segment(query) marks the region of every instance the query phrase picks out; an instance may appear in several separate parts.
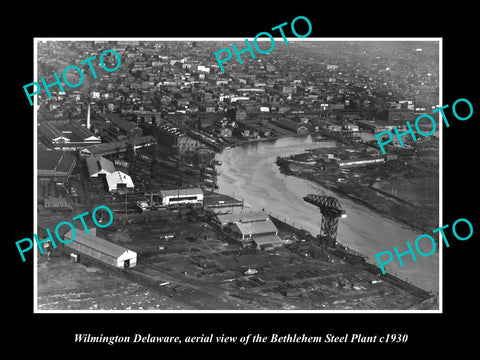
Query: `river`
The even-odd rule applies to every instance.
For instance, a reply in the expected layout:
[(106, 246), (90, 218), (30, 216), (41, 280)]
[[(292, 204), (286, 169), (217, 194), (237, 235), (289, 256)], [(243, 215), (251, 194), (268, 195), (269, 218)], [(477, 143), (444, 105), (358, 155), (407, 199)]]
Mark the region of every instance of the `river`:
[[(339, 221), (337, 241), (367, 256), (369, 262), (376, 263), (375, 254), (384, 251), (393, 251), (393, 246), (397, 246), (400, 253), (407, 250), (406, 243), (407, 239), (413, 245), (416, 239), (421, 233), (407, 225), (375, 213), (365, 207), (310, 181), (282, 174), (275, 162), (276, 158), (304, 152), (308, 148), (330, 146), (335, 146), (334, 142), (312, 142), (311, 136), (285, 138), (274, 141), (252, 143), (224, 150), (215, 157), (223, 163), (218, 168), (219, 172), (218, 179), (219, 192), (227, 195), (231, 195), (240, 200), (244, 200), (246, 204), (256, 210), (263, 210), (299, 228), (305, 229), (316, 236), (319, 232), (321, 218), (319, 209), (303, 200), (303, 195), (322, 192), (328, 195), (333, 195), (338, 199), (347, 213), (347, 218)], [(387, 267), (387, 271), (424, 289), (439, 292), (439, 255), (438, 250), (432, 255), (424, 258), (416, 253), (417, 261), (413, 261), (410, 255), (403, 256), (404, 267), (400, 266), (395, 258)], [(429, 253), (432, 245), (427, 243), (420, 247), (424, 253)]]

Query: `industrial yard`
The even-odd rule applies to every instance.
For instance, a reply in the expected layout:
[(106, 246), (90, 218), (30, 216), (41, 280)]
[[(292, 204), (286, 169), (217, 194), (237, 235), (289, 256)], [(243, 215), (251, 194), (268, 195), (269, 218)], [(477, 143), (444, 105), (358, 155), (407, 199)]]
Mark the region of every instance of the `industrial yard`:
[[(114, 224), (106, 229), (97, 229), (98, 244), (105, 240), (135, 254), (134, 266), (119, 269), (112, 266), (117, 260), (114, 255), (108, 262), (98, 249), (82, 254), (81, 246), (61, 246), (40, 257), (38, 269), (38, 308), (44, 310), (368, 310), (435, 309), (438, 305), (436, 296), (390, 275), (382, 276), (378, 268), (366, 262), (363, 256), (335, 243), (336, 224), (327, 246), (309, 233), (295, 228), (275, 218), (265, 219), (266, 214), (244, 206), (243, 201), (214, 191), (217, 167), (210, 155), (196, 166), (187, 166), (184, 161), (161, 152), (156, 144), (144, 149), (137, 149), (134, 154), (122, 153), (76, 157), (75, 166), (67, 181), (57, 183), (40, 181), (38, 190), (39, 214), (39, 235), (46, 237), (45, 228), (53, 229), (56, 223), (101, 205), (107, 205), (114, 213)], [(372, 167), (324, 168), (320, 169), (318, 160), (332, 152), (343, 154), (351, 147), (337, 146), (333, 148), (313, 148), (304, 154), (292, 156), (279, 164), (291, 174), (315, 178), (315, 172), (322, 175), (323, 181), (338, 186), (338, 175), (346, 180), (340, 184), (353, 189), (349, 196), (355, 196), (359, 189), (389, 178), (389, 172), (402, 172), (408, 176), (409, 169), (396, 160)], [(228, 214), (242, 213), (243, 219), (230, 220)], [(205, 181), (210, 179), (214, 188), (208, 190)], [(222, 221), (236, 223), (231, 227), (221, 225)], [(96, 241), (85, 239), (89, 244)], [(363, 201), (374, 204), (371, 199)]]
[[(338, 49), (350, 50), (354, 59), (358, 52), (352, 44), (299, 45), (295, 51), (283, 53), (277, 64), (261, 64), (244, 78), (223, 79), (213, 67), (201, 65), (214, 46), (210, 43), (129, 41), (48, 42), (39, 44), (40, 75), (76, 60), (76, 55), (113, 46), (125, 65), (113, 73), (100, 76), (94, 87), (65, 94), (56, 91), (51, 99), (38, 95), (37, 233), (42, 240), (58, 224), (103, 205), (112, 210), (114, 221), (108, 228), (97, 228), (90, 218), (76, 237), (64, 226), (56, 236), (66, 242), (56, 247), (43, 241), (44, 254), (37, 258), (37, 305), (40, 310), (394, 310), (439, 308), (435, 285), (428, 292), (389, 274), (383, 275), (365, 256), (336, 242), (338, 219), (349, 214), (334, 197), (316, 194), (275, 193), (275, 201), (265, 199), (275, 184), (281, 185), (284, 174), (263, 172), (276, 164), (262, 164), (265, 154), (243, 166), (232, 167), (223, 175), (219, 154), (234, 147), (245, 158), (265, 147), (277, 158), (283, 173), (309, 179), (360, 203), (379, 214), (394, 217), (414, 228), (429, 230), (437, 226), (438, 202), (434, 186), (425, 186), (425, 178), (438, 179), (438, 140), (401, 147), (390, 145), (387, 156), (381, 156), (371, 134), (410, 120), (436, 104), (436, 47), (424, 43), (424, 54), (404, 43), (400, 49), (406, 56), (423, 58), (413, 67), (426, 86), (413, 101), (408, 90), (382, 88), (373, 95), (372, 90), (391, 76), (365, 64), (347, 61)], [(269, 146), (282, 139), (319, 139), (320, 134), (336, 144), (331, 148), (316, 145), (312, 140), (306, 154), (279, 153)], [(258, 187), (251, 193), (223, 191), (218, 183), (228, 181)], [(271, 214), (303, 199), (318, 208), (297, 207), (293, 218)], [(285, 60), (301, 51), (312, 58), (299, 65), (293, 78)], [(368, 248), (372, 236), (357, 225), (353, 236)], [(372, 49), (384, 67), (390, 57), (390, 47)], [(411, 195), (408, 186), (413, 184), (420, 196)], [(362, 76), (352, 83), (347, 75)], [(306, 221), (310, 232), (297, 224)], [(317, 69), (305, 71), (313, 63)], [(324, 61), (312, 61), (319, 55)], [(81, 229), (79, 220), (73, 224)]]
[(281, 237), (288, 240), (285, 246), (271, 251), (244, 248), (221, 233), (216, 226), (209, 222), (194, 222), (180, 219), (174, 221), (113, 227), (101, 232), (103, 237), (138, 253), (138, 259), (136, 267), (126, 270), (115, 269), (93, 260), (86, 260), (79, 264), (67, 259), (68, 255), (60, 250), (52, 252), (48, 261), (41, 260), (38, 269), (38, 308), (44, 310), (94, 309), (101, 310), (232, 310), (238, 309), (255, 310), (367, 310), (425, 308), (433, 308), (435, 299), (431, 294), (392, 277), (380, 276), (379, 270), (361, 259), (342, 250), (328, 250), (315, 244), (314, 240), (275, 220)]
[[(39, 234), (46, 237), (45, 228), (53, 229), (56, 223), (91, 209), (100, 204), (106, 205), (114, 212), (114, 223), (106, 229), (97, 229), (98, 242), (105, 240), (135, 254), (136, 265), (123, 269), (115, 268), (116, 260), (108, 261), (96, 250), (83, 254), (79, 247), (64, 245), (40, 257), (38, 268), (38, 308), (44, 310), (352, 310), (380, 310), (433, 309), (438, 307), (436, 296), (390, 275), (383, 276), (375, 265), (367, 263), (362, 255), (335, 243), (336, 224), (328, 242), (323, 242), (309, 233), (286, 224), (278, 219), (244, 206), (243, 201), (211, 190), (191, 187), (202, 183), (202, 178), (214, 178), (217, 169), (211, 161), (199, 171), (183, 165), (179, 165), (154, 150), (147, 151), (139, 150), (125, 167), (125, 156), (78, 158), (75, 171), (66, 183), (39, 182)], [(310, 162), (333, 150), (328, 148), (310, 150), (305, 154), (290, 157), (285, 163), (292, 174), (309, 172)], [(394, 169), (401, 167), (397, 161), (386, 163), (372, 172), (370, 168), (351, 168), (346, 171), (334, 170), (343, 176), (361, 183), (372, 174), (379, 178), (388, 173), (387, 167)], [(134, 179), (136, 188), (111, 191), (107, 176), (119, 169)], [(46, 207), (40, 205), (52, 197), (56, 199), (68, 199), (68, 206)], [(141, 174), (152, 169), (148, 177)], [(187, 188), (173, 187), (179, 183)], [(162, 175), (172, 173), (171, 179)], [(329, 173), (332, 179), (339, 174)], [(337, 152), (345, 147), (336, 147)]]

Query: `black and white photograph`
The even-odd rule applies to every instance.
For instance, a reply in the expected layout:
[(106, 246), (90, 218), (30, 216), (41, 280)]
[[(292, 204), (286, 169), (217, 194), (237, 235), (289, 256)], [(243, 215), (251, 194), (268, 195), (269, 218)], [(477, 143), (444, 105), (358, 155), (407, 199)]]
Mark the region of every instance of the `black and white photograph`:
[[(37, 122), (37, 233), (43, 253), (37, 251), (37, 310), (154, 310), (223, 310), (310, 311), (439, 310), (439, 237), (414, 242), (415, 237), (438, 228), (440, 183), (438, 119), (441, 39), (289, 39), (266, 37), (265, 41), (254, 40), (152, 39), (127, 40), (105, 39), (36, 39), (37, 73), (36, 88), (41, 89), (36, 98)], [(212, 62), (212, 54), (219, 50), (239, 56), (227, 62)], [(54, 74), (62, 74), (64, 85), (54, 84)], [(414, 251), (408, 254), (395, 255), (407, 251), (409, 238)], [(409, 133), (406, 122), (416, 129), (417, 135)], [(259, 54), (270, 46), (271, 53)]]
[(5, 109), (3, 138), (4, 250), (3, 285), (7, 352), (32, 348), (37, 356), (177, 356), (282, 356), (308, 354), (321, 357), (372, 356), (407, 356), (438, 355), (458, 346), (467, 354), (476, 344), (476, 332), (466, 327), (474, 321), (478, 246), (478, 227), (476, 163), (479, 107), (475, 11), (471, 4), (363, 3), (262, 4), (230, 3), (108, 3), (67, 5), (53, 1), (4, 12), (16, 21), (4, 22), (3, 91)]

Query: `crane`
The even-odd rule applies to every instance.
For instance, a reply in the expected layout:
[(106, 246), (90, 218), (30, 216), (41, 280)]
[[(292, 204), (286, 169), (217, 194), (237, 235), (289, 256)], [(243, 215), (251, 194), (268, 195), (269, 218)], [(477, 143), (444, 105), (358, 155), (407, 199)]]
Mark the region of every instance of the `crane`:
[(335, 197), (322, 195), (309, 194), (302, 199), (307, 202), (319, 207), (322, 216), (320, 232), (318, 239), (327, 246), (335, 247), (337, 232), (339, 218), (347, 218), (346, 211), (342, 209), (341, 205)]

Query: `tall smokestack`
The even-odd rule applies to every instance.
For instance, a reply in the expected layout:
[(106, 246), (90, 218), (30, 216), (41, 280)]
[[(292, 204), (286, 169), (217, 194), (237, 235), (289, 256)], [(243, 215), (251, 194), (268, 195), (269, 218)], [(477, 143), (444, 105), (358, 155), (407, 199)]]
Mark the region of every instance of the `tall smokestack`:
[(90, 102), (88, 102), (87, 115), (86, 127), (89, 131), (91, 126), (90, 121)]

